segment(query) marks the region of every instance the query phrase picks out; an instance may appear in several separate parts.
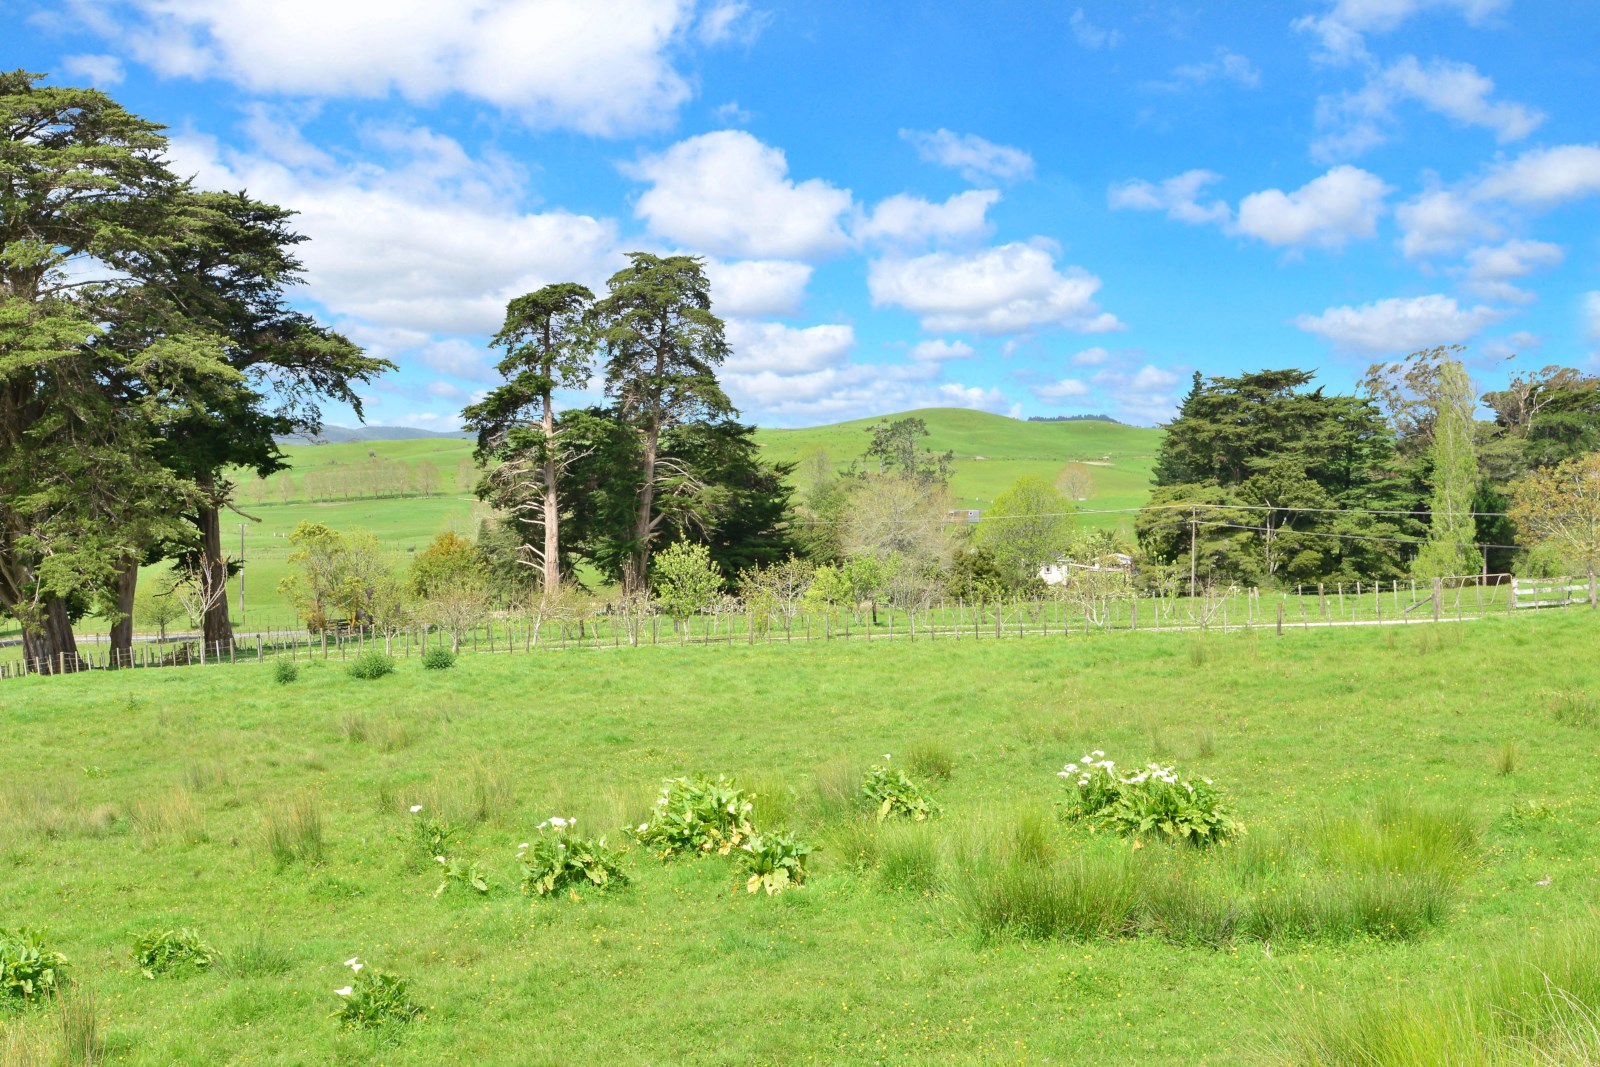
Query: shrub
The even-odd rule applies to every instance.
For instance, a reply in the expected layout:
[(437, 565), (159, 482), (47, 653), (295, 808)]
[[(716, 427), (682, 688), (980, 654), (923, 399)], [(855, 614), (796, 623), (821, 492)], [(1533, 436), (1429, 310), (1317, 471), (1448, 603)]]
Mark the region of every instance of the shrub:
[(953, 772), (955, 759), (950, 747), (942, 742), (931, 740), (924, 740), (914, 745), (906, 755), (907, 764), (912, 773), (924, 778), (944, 780), (949, 780)]
[(393, 673), (396, 667), (396, 662), (393, 657), (374, 649), (370, 649), (357, 655), (348, 668), (348, 674), (355, 679), (372, 680)]
[(274, 681), (279, 684), (289, 684), (298, 680), (299, 674), (299, 668), (294, 662), (280, 660), (275, 663), (273, 673)]
[(781, 892), (789, 887), (803, 884), (805, 877), (805, 860), (814, 850), (811, 846), (797, 840), (787, 831), (755, 833), (741, 848), (741, 858), (745, 871), (749, 876), (745, 883), (746, 891), (752, 894), (762, 889), (770, 896)]
[(346, 1028), (367, 1029), (410, 1022), (422, 1016), (422, 1009), (410, 1000), (406, 981), (399, 977), (372, 970), (358, 958), (354, 957), (345, 963), (355, 973), (351, 983), (334, 992), (344, 1000), (335, 1015)]
[[(863, 778), (859, 792), (875, 807), (879, 821), (895, 816), (905, 817), (919, 822), (938, 816), (942, 811), (941, 806), (925, 794), (922, 789), (903, 772), (875, 764)], [(890, 757), (886, 754), (883, 760), (888, 761)]]
[(426, 651), (422, 657), (422, 667), (427, 670), (444, 670), (453, 668), (456, 664), (457, 658), (456, 654), (449, 649), (442, 646), (434, 646)]
[(428, 813), (420, 803), (410, 807), (410, 832), (415, 849), (426, 859), (436, 859), (447, 854), (450, 840), (459, 832), (458, 828), (442, 818)]
[(606, 845), (604, 838), (590, 839), (578, 837), (575, 828), (575, 819), (552, 817), (539, 825), (537, 834), (531, 842), (520, 844), (517, 856), (523, 867), (522, 892), (530, 894), (547, 895), (574, 884), (587, 884), (601, 890), (627, 884), (628, 879), (621, 869), (617, 857)]
[(304, 794), (286, 802), (282, 802), (268, 810), (265, 816), (264, 834), (268, 851), (280, 868), (300, 862), (311, 864), (321, 863), (323, 858), (323, 835), (319, 804), (313, 796)]
[(1068, 819), (1082, 822), (1092, 829), (1107, 828), (1126, 836), (1141, 837), (1152, 832), (1171, 840), (1200, 845), (1231, 837), (1242, 830), (1221, 794), (1206, 777), (1193, 782), (1179, 777), (1174, 766), (1149, 763), (1146, 768), (1128, 777), (1117, 772), (1114, 763), (1097, 750), (1075, 763), (1069, 763), (1057, 775), (1071, 782), (1075, 790), (1065, 806)]
[(134, 944), (134, 961), (145, 977), (153, 980), (160, 974), (172, 973), (180, 970), (201, 971), (211, 968), (218, 960), (220, 955), (193, 930), (184, 928), (176, 930), (152, 931), (139, 937)]
[(22, 927), (10, 929), (0, 929), (0, 1004), (39, 1002), (59, 992), (65, 980), (66, 957), (46, 947), (43, 932)]
[(437, 899), (453, 882), (481, 895), (486, 895), (490, 888), (487, 874), (483, 870), (478, 862), (445, 857), (441, 855), (434, 858), (443, 868), (440, 882), (433, 895)]
[(701, 854), (714, 852), (725, 856), (740, 846), (755, 832), (752, 822), (753, 798), (726, 778), (711, 779), (705, 776), (666, 780), (652, 810), (650, 820), (633, 831), (635, 837), (664, 861), (679, 853)]

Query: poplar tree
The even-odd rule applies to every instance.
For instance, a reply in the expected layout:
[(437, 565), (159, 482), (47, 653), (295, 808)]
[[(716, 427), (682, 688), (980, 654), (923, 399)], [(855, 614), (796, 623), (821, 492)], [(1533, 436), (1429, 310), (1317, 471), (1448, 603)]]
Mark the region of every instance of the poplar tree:
[(1474, 395), (1466, 371), (1458, 361), (1448, 359), (1438, 369), (1430, 454), (1432, 462), (1432, 487), (1429, 538), (1411, 565), (1415, 577), (1428, 579), (1477, 573), (1481, 565), (1478, 555), (1473, 504), (1480, 483), (1474, 441)]

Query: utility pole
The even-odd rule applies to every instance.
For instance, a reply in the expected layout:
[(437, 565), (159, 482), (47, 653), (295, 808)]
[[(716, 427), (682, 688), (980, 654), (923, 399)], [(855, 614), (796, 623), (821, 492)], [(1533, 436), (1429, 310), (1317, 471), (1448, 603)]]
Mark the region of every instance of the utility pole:
[(243, 626), (245, 622), (245, 580), (244, 557), (244, 542), (246, 523), (239, 523), (240, 542), (239, 565), (239, 605), (240, 625)]
[(1190, 597), (1194, 598), (1196, 585), (1196, 545), (1197, 511), (1195, 506), (1191, 504), (1191, 516), (1190, 587)]

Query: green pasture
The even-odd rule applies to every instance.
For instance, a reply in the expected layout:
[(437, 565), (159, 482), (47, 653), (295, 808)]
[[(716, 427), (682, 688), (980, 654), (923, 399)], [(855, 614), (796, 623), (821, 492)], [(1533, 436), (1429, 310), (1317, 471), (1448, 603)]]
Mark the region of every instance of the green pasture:
[[(0, 685), (0, 916), (44, 930), (93, 998), (104, 1063), (362, 1063), (1276, 1063), (1312, 1011), (1413, 996), (1438, 1004), (1504, 956), (1586, 930), (1600, 886), (1600, 788), (1591, 770), (1600, 745), (1600, 619), (1576, 609), (1455, 624), (1197, 634), (1116, 633), (977, 641), (690, 645), (464, 657), (452, 671), (424, 671), (413, 657), (384, 679), (356, 681), (335, 661), (302, 664), (298, 681), (274, 684), (272, 663), (18, 679)], [(1233, 853), (1366, 811), (1379, 801), (1445, 816), (1471, 831), (1461, 871), (1429, 889), (1439, 906), (1414, 930), (1362, 920), (1353, 936), (1197, 941), (1159, 932), (1026, 936), (974, 920), (964, 850), (1026, 839), (1040, 869), (1059, 882), (1090, 860), (1204, 872)], [(818, 845), (807, 884), (772, 898), (744, 893), (727, 858), (660, 863), (627, 842), (663, 777), (727, 773), (762, 795), (756, 814)], [(1247, 836), (1211, 855), (1151, 840), (1143, 849), (1062, 823), (1053, 813), (1068, 787), (1055, 772), (1095, 748), (1132, 767), (1160, 759), (1224, 788)], [(535, 901), (517, 891), (514, 855), (540, 821), (559, 813), (622, 848), (628, 887)], [(848, 804), (850, 784), (886, 753), (908, 768), (919, 751), (949, 758), (949, 780), (923, 779), (945, 813), (927, 827), (881, 827)], [(352, 955), (406, 979), (426, 1018), (375, 1032), (342, 1031), (333, 1018)], [(133, 939), (148, 930), (191, 926), (224, 956), (212, 973), (147, 980), (132, 963)], [(409, 843), (413, 803), (462, 827), (451, 851), (490, 872), (487, 897), (453, 885), (436, 898), (437, 868)], [(292, 804), (320, 818), (322, 858), (279, 863), (264, 836)], [(49, 1009), (0, 1010), (0, 1048), (50, 1042)], [(1286, 879), (1263, 891), (1292, 898), (1302, 890)]]

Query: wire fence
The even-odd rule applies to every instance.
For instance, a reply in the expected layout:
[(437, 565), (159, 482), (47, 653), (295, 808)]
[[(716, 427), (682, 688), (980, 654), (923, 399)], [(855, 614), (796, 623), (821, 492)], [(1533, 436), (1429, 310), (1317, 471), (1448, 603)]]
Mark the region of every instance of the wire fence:
[(318, 631), (276, 630), (236, 634), (232, 641), (207, 644), (192, 638), (141, 640), (125, 651), (99, 648), (0, 664), (0, 678), (97, 670), (201, 667), (265, 661), (349, 660), (371, 649), (408, 659), (440, 646), (465, 654), (527, 654), (677, 645), (747, 645), (819, 641), (985, 641), (1135, 632), (1182, 633), (1268, 629), (1280, 635), (1287, 629), (1453, 622), (1594, 604), (1594, 587), (1577, 579), (1516, 580), (1507, 575), (1476, 575), (1423, 582), (1408, 581), (1329, 583), (1278, 591), (1228, 585), (1193, 595), (1159, 594), (1062, 595), (1040, 598), (949, 599), (912, 606), (864, 603), (841, 609), (809, 609), (801, 603), (758, 611), (731, 605), (678, 620), (637, 602), (615, 601), (559, 618), (501, 613), (461, 631), (423, 625), (385, 632), (369, 626)]

